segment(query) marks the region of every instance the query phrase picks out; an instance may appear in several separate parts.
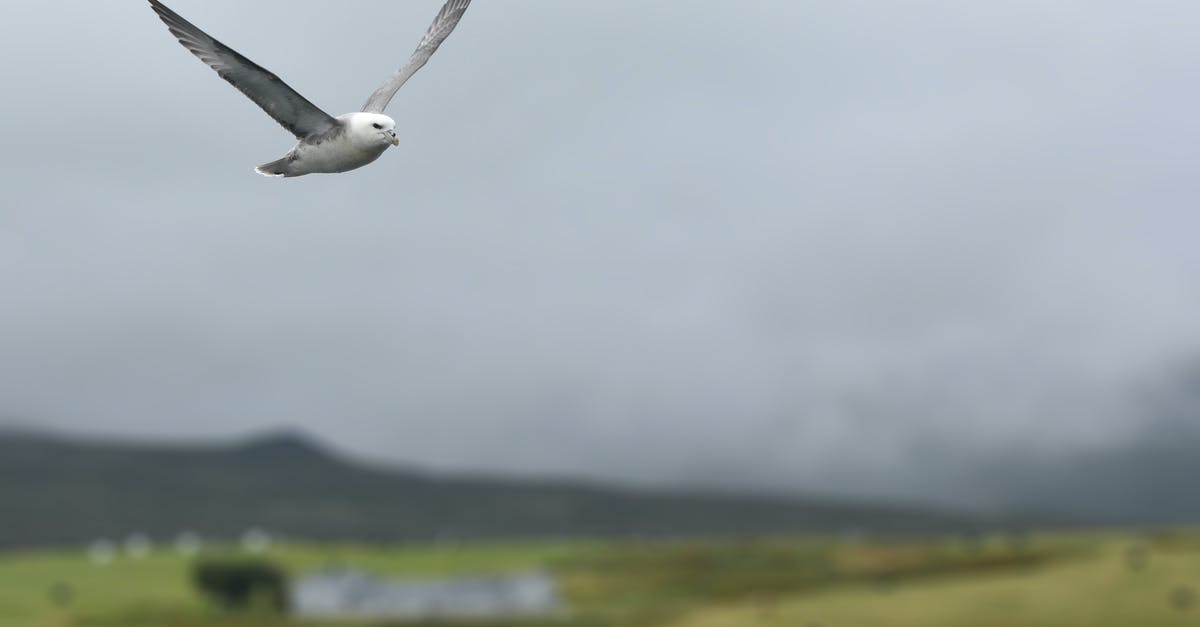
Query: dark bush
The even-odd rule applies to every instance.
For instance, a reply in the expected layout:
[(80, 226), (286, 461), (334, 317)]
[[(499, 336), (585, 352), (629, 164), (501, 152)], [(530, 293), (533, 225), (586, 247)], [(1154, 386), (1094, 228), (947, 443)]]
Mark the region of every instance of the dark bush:
[(271, 562), (260, 560), (236, 559), (210, 559), (197, 562), (193, 568), (192, 575), (193, 583), (202, 595), (221, 607), (230, 611), (263, 610), (282, 612), (288, 608), (288, 583), (285, 571)]

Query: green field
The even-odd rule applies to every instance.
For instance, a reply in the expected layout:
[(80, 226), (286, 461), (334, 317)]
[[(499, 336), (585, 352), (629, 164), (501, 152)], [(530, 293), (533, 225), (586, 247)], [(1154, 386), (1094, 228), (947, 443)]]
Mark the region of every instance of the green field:
[[(540, 620), (473, 624), (558, 627), (738, 627), (742, 626), (855, 627), (1169, 627), (1200, 624), (1200, 607), (1193, 592), (1200, 589), (1200, 533), (1162, 532), (1150, 534), (1115, 533), (907, 541), (802, 539), (481, 544), (458, 547), (379, 547), (356, 545), (299, 545), (275, 547), (268, 556), (295, 574), (330, 564), (349, 565), (387, 576), (471, 574), (545, 568), (554, 572), (571, 607), (561, 615)], [(0, 555), (0, 627), (207, 627), (212, 626), (277, 627), (294, 623), (278, 616), (228, 616), (209, 606), (189, 587), (189, 560), (166, 553), (96, 566), (79, 551)]]

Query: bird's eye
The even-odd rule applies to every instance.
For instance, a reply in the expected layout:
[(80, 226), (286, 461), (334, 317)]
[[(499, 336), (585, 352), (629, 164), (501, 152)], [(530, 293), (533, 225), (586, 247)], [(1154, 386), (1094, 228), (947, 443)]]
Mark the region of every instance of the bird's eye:
[(378, 123), (375, 123), (372, 125), (375, 129), (382, 130), (382, 125)]

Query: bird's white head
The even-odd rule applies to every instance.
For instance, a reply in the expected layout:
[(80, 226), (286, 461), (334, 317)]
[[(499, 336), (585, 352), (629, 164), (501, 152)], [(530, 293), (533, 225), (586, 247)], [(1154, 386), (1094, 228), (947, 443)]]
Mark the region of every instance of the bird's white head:
[(368, 145), (396, 146), (400, 143), (395, 131), (395, 121), (387, 115), (374, 113), (358, 112), (343, 116), (347, 131), (351, 138), (356, 142)]

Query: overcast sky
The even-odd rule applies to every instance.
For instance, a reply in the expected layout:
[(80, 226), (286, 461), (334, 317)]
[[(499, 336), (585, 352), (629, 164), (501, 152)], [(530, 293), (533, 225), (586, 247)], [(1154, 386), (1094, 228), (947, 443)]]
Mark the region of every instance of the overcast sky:
[[(231, 437), (279, 426), (302, 427), (355, 454), (436, 468), (585, 476), (636, 482), (896, 494), (918, 490), (929, 465), (1018, 450), (1085, 448), (1135, 436), (1147, 421), (1143, 391), (1194, 355), (1200, 345), (1199, 195), (1200, 5), (1192, 1), (957, 1), (477, 0), (454, 35), (390, 106), (403, 143), (366, 169), (343, 175), (269, 181), (251, 169), (290, 150), (292, 137), (173, 41), (144, 1), (66, 1), (0, 7), (3, 202), (0, 211), (0, 414), (13, 421), (81, 432), (155, 437)], [(407, 57), (441, 0), (173, 0), (174, 9), (284, 79), (332, 115), (351, 111)]]

